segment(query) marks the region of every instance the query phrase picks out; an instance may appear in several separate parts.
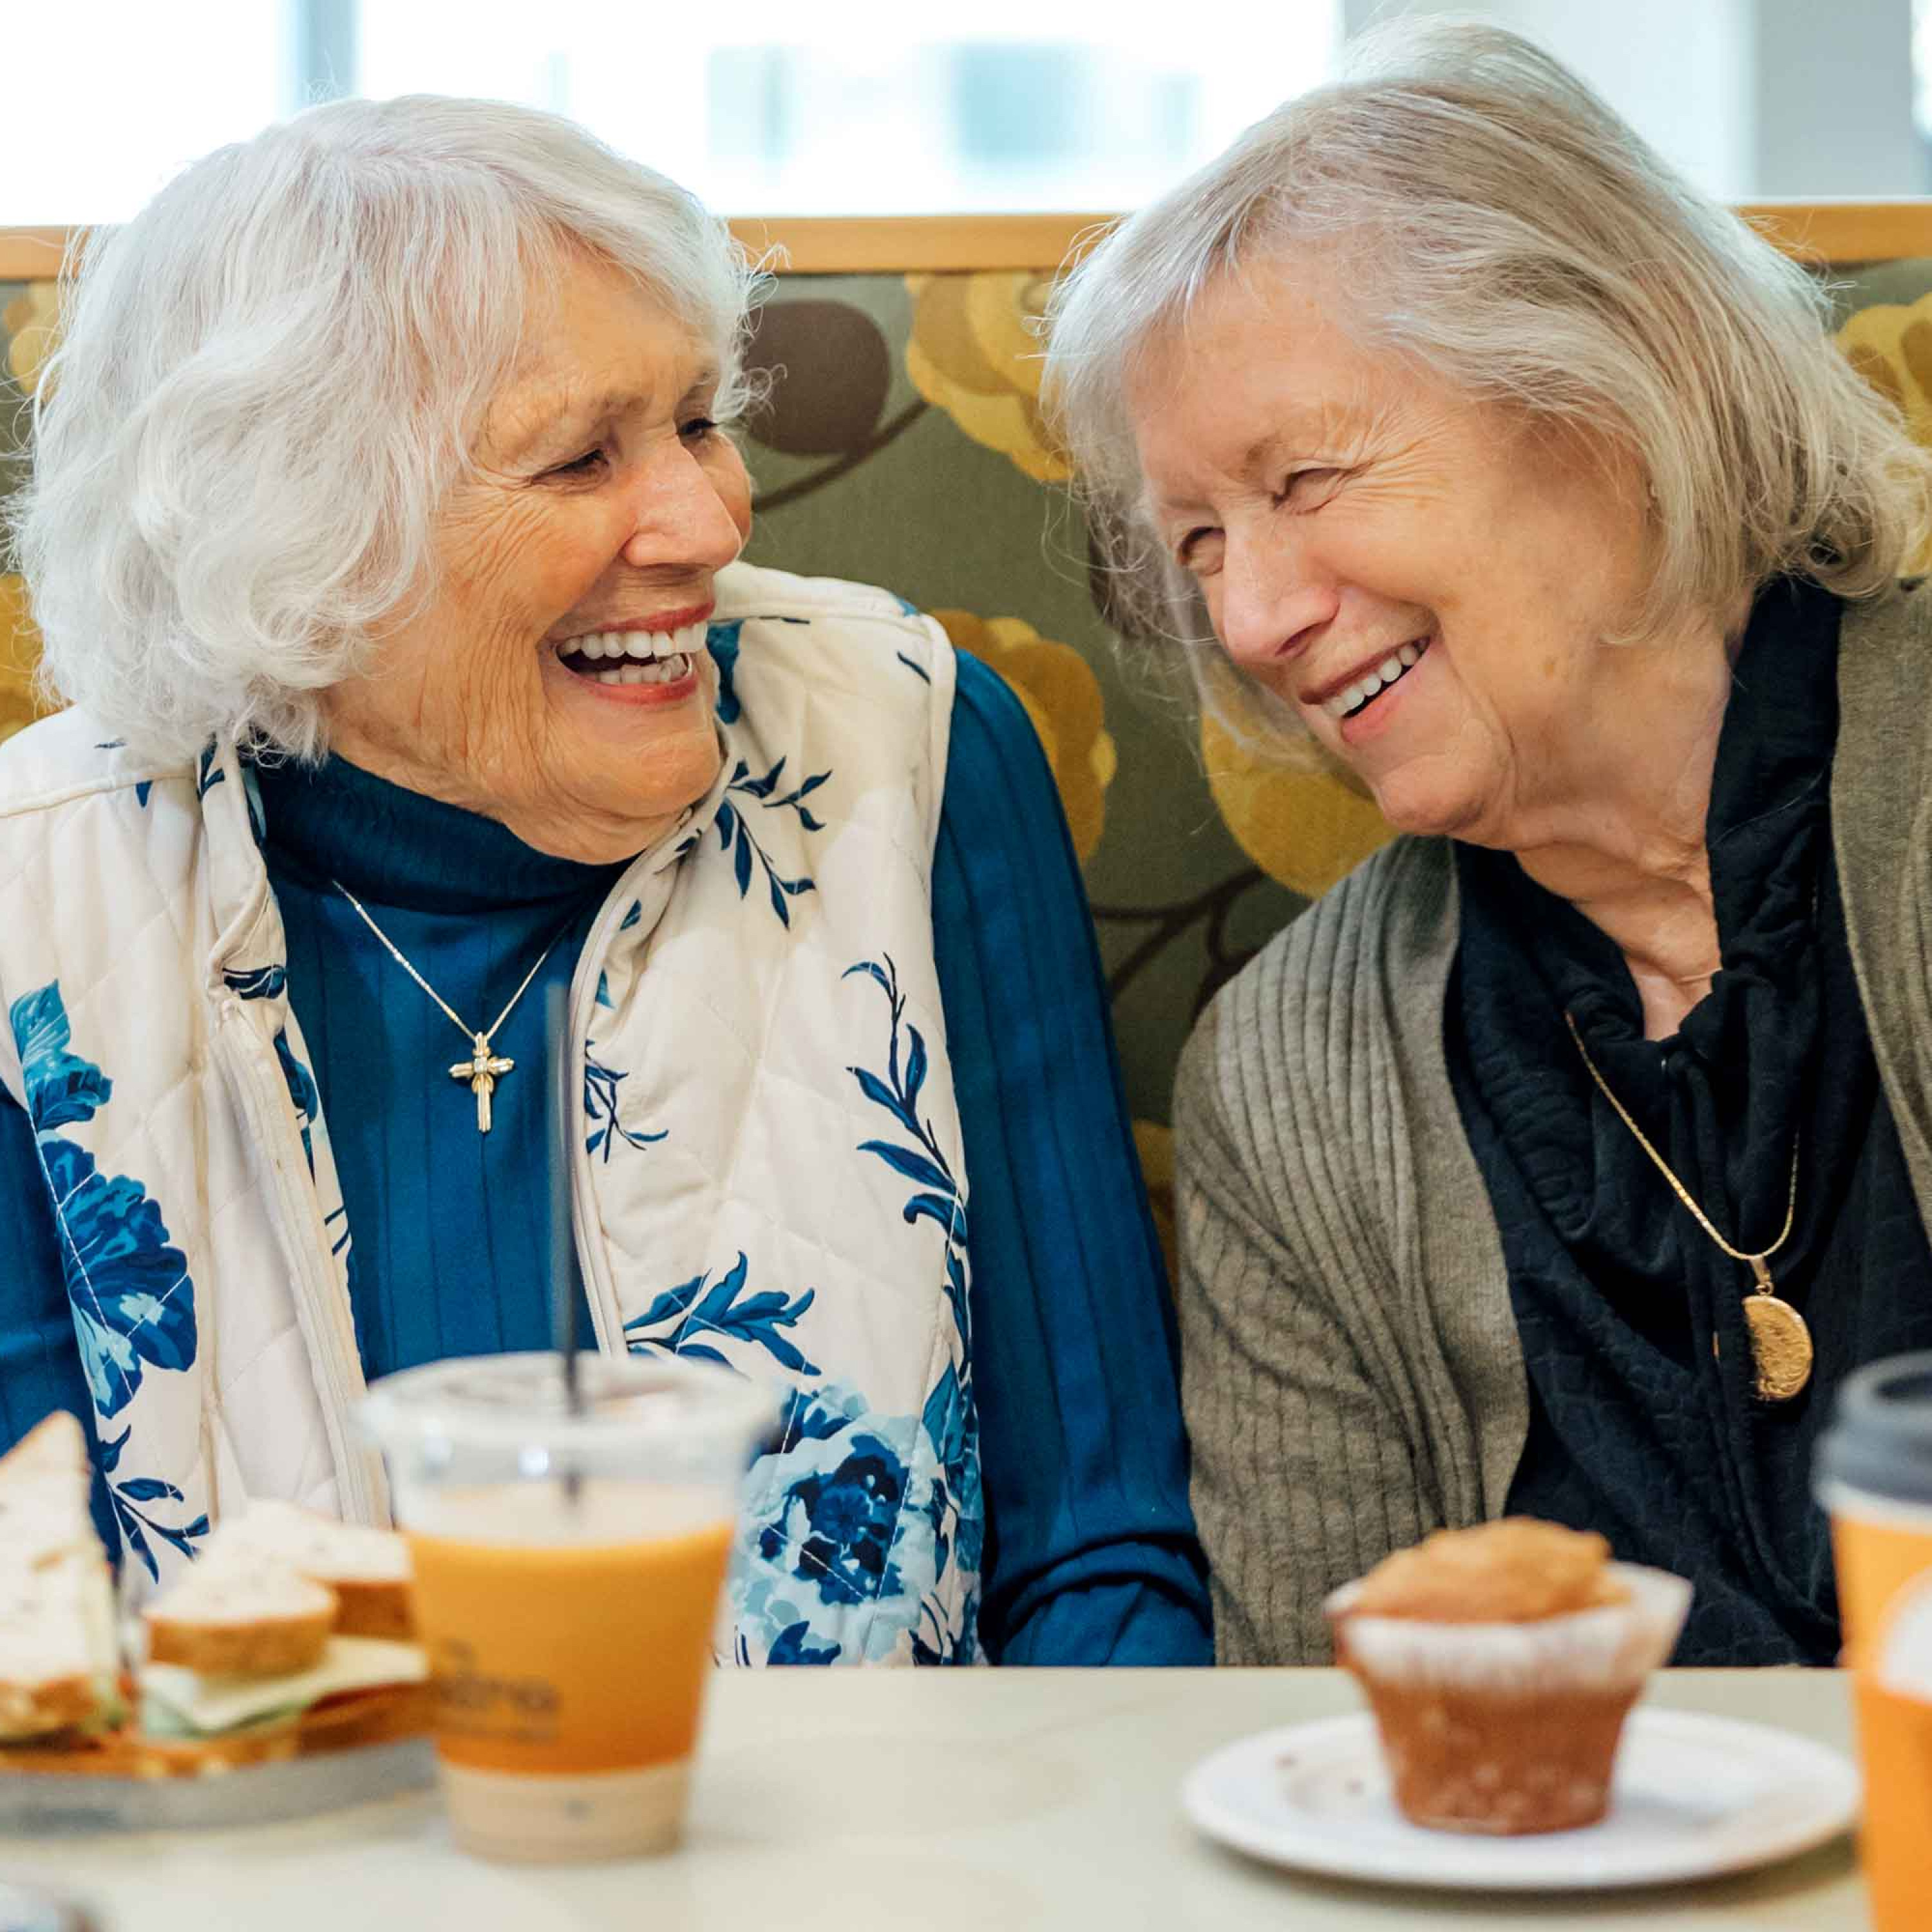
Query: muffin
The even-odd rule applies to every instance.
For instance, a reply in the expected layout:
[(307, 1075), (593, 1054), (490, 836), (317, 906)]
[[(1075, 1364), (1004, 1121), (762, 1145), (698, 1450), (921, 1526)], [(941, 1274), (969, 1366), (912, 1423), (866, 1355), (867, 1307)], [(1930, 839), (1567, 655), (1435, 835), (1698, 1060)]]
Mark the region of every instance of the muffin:
[(1624, 1720), (1651, 1672), (1670, 1654), (1690, 1605), (1690, 1586), (1662, 1571), (1612, 1563), (1604, 1538), (1522, 1517), (1432, 1535), (1330, 1595), (1324, 1606), (1340, 1662), (1361, 1682), (1372, 1708), (1399, 1808), (1413, 1823), (1434, 1828), (1499, 1835), (1554, 1832), (1596, 1822), (1608, 1809), (1612, 1764)]

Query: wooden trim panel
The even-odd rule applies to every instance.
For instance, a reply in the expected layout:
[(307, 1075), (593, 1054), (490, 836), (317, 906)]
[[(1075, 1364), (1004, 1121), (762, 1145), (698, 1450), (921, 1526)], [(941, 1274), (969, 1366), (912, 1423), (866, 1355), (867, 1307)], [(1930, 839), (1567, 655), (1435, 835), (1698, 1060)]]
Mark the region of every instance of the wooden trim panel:
[[(1076, 245), (1114, 218), (1102, 214), (859, 218), (751, 217), (734, 218), (731, 226), (745, 245), (778, 272), (797, 274), (876, 273), (999, 270), (1048, 273), (1059, 267)], [(1834, 265), (1932, 256), (1932, 199), (1749, 204), (1738, 210), (1786, 251)], [(56, 273), (70, 231), (57, 227), (0, 229), (0, 281), (44, 278)]]
[(70, 230), (58, 227), (0, 228), (0, 280), (21, 280), (48, 278), (58, 273)]
[(1836, 266), (1932, 256), (1932, 199), (1898, 199), (1875, 201), (1784, 202), (1743, 205), (1737, 210), (1786, 252)]
[(734, 232), (755, 256), (772, 248), (783, 250), (784, 259), (770, 266), (790, 273), (893, 273), (986, 270), (1048, 272), (1058, 268), (1081, 238), (1094, 236), (1117, 217), (1094, 214), (850, 218), (736, 218), (730, 222)]
[[(733, 218), (730, 226), (746, 248), (776, 272), (794, 274), (917, 272), (998, 269), (1042, 272), (1057, 269), (1078, 237), (1096, 232), (1115, 217), (1100, 214), (1041, 214), (1035, 215), (878, 217), (748, 217)], [(45, 278), (57, 273), (71, 230), (58, 227), (0, 228), (0, 281)]]

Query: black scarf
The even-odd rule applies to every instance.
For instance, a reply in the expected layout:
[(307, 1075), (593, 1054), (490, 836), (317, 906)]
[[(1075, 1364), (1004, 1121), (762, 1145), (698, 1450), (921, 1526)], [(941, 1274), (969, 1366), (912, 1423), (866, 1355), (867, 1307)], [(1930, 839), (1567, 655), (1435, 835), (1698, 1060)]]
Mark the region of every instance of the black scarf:
[[(1460, 846), (1462, 935), (1445, 1020), (1450, 1067), (1462, 1120), (1497, 1216), (1530, 1383), (1531, 1430), (1508, 1507), (1605, 1534), (1623, 1559), (1654, 1564), (1692, 1579), (1698, 1593), (1676, 1661), (1700, 1665), (1834, 1662), (1839, 1628), (1827, 1526), (1810, 1492), (1811, 1451), (1838, 1380), (1863, 1362), (1932, 1344), (1932, 1259), (1874, 1055), (1850, 959), (1831, 843), (1829, 782), (1836, 733), (1839, 601), (1811, 585), (1780, 581), (1759, 598), (1738, 658), (1717, 758), (1706, 829), (1722, 969), (1672, 1039), (1646, 1041), (1638, 995), (1616, 946), (1570, 906), (1532, 883), (1509, 856)], [(1762, 1250), (1784, 1224), (1798, 1136), (1796, 1218), (1790, 1238), (1768, 1264), (1780, 1295), (1804, 1314), (1817, 1353), (1808, 1391), (1775, 1408), (1755, 1397), (1742, 1304), (1752, 1277), (1697, 1227), (1592, 1082), (1563, 1021), (1569, 1010), (1605, 1080), (1713, 1223), (1735, 1247)]]

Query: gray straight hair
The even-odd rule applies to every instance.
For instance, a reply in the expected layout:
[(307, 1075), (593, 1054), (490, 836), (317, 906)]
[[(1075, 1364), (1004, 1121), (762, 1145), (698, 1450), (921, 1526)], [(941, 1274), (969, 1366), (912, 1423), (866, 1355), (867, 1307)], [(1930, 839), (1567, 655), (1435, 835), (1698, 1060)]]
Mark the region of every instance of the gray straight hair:
[(68, 268), (61, 340), (36, 394), (32, 472), (8, 519), (44, 644), (44, 683), (146, 754), (186, 758), (222, 731), (314, 757), (326, 743), (319, 693), (366, 668), (372, 632), (433, 592), (433, 531), (438, 507), (469, 461), (476, 427), (535, 324), (526, 310), (573, 248), (607, 260), (646, 288), (716, 357), (720, 385), (713, 416), (728, 422), (746, 399), (742, 354), (757, 273), (725, 229), (682, 189), (558, 116), (506, 104), (419, 95), (319, 105), (188, 166), (125, 226), (95, 236)]
[(1905, 567), (1932, 528), (1932, 460), (1831, 343), (1829, 291), (1738, 219), (1687, 184), (1583, 85), (1534, 44), (1498, 28), (1442, 19), (1392, 22), (1354, 44), (1339, 80), (1286, 104), (1168, 196), (1117, 226), (1057, 284), (1048, 309), (1045, 400), (1072, 460), (1118, 626), (1157, 671), (1185, 664), (1200, 701), (1243, 737), (1268, 740), (1297, 763), (1288, 710), (1238, 673), (1208, 637), (1204, 608), (1147, 521), (1129, 396), (1136, 374), (1215, 280), (1279, 259), (1308, 262), (1324, 299), (1360, 340), (1410, 359), (1474, 398), (1620, 447), (1636, 460), (1649, 493), (1655, 568), (1631, 635), (1653, 634), (1679, 612), (1723, 613), (1777, 575), (1802, 575), (1847, 597), (1876, 594)]

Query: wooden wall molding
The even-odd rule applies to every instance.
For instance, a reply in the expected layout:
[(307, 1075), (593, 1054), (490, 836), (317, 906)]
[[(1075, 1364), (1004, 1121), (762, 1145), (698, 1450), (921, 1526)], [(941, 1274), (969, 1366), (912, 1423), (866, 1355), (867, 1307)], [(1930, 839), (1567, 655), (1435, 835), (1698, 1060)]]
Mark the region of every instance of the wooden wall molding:
[(982, 270), (1050, 272), (1060, 266), (1083, 237), (1091, 239), (1117, 218), (1094, 214), (844, 218), (736, 218), (730, 221), (734, 232), (755, 256), (772, 249), (782, 256), (770, 265), (780, 272), (796, 274), (862, 272), (894, 273)]
[(48, 278), (58, 272), (70, 232), (68, 229), (56, 227), (0, 228), (0, 282)]
[(1785, 201), (1743, 205), (1737, 210), (1786, 253), (1835, 266), (1932, 256), (1932, 199), (1902, 198), (1871, 201), (1837, 200), (1811, 202)]
[[(778, 272), (794, 274), (879, 273), (990, 270), (1050, 274), (1064, 262), (1083, 238), (1090, 238), (1114, 218), (1100, 214), (839, 218), (736, 217), (730, 225), (746, 246)], [(1745, 205), (1738, 211), (1787, 252), (1833, 266), (1932, 256), (1932, 200), (1903, 199), (1873, 201), (1782, 202)], [(72, 231), (58, 227), (0, 228), (0, 280), (41, 280), (56, 273)]]

